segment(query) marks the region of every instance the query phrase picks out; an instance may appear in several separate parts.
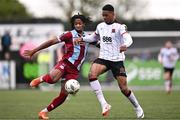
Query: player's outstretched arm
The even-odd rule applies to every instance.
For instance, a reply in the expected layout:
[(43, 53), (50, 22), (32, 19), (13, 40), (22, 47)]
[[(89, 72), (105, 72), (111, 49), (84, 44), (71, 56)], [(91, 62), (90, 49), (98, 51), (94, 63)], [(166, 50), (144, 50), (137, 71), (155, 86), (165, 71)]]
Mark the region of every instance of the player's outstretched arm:
[(52, 39), (50, 40), (49, 40), (43, 43), (37, 47), (31, 50), (25, 50), (23, 54), (25, 57), (30, 57), (31, 59), (33, 55), (39, 51), (43, 49), (48, 48), (48, 47), (53, 45), (59, 43), (59, 40), (57, 39)]
[(99, 37), (99, 36), (94, 33), (90, 35), (86, 35), (85, 37), (79, 38), (74, 39), (74, 44), (76, 45), (81, 44), (79, 45), (84, 44), (84, 42), (92, 43), (93, 42), (98, 41)]
[(97, 33), (93, 33), (90, 35), (88, 35), (84, 37), (82, 37), (82, 41), (91, 43), (99, 40), (99, 35), (95, 34)]

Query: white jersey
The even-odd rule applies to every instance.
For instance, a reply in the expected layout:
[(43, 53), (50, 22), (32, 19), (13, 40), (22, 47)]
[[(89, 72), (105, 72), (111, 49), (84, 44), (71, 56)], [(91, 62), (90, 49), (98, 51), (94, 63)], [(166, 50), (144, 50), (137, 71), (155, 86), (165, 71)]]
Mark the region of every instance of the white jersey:
[(162, 48), (159, 55), (160, 58), (164, 67), (169, 68), (174, 68), (175, 65), (177, 60), (178, 60), (179, 56), (176, 48), (169, 48), (171, 49), (166, 48)]
[(122, 25), (118, 23), (109, 24), (109, 25), (104, 22), (101, 22), (97, 27), (95, 33), (97, 35), (99, 35), (100, 43), (100, 51), (99, 58), (112, 61), (124, 61), (125, 59), (124, 51), (120, 53), (120, 46), (124, 45), (124, 40), (122, 39), (122, 35), (128, 32), (125, 30), (127, 30), (125, 25)]

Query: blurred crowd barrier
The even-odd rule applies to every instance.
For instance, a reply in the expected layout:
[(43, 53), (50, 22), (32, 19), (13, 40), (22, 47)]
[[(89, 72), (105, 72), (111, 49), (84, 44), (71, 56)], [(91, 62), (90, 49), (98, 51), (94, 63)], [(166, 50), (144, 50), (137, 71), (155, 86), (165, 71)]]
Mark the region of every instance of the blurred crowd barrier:
[(15, 89), (16, 87), (16, 74), (15, 76), (16, 72), (15, 63), (14, 61), (0, 61), (0, 89)]

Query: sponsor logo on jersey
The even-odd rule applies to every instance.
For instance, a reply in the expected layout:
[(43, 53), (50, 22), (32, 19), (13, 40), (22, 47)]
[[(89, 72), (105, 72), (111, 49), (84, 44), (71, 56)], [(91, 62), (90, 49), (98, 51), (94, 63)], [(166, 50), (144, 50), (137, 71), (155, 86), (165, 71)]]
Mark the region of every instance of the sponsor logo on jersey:
[(59, 66), (61, 69), (64, 69), (65, 65), (66, 64), (63, 64)]
[(112, 33), (115, 33), (115, 29), (112, 29)]

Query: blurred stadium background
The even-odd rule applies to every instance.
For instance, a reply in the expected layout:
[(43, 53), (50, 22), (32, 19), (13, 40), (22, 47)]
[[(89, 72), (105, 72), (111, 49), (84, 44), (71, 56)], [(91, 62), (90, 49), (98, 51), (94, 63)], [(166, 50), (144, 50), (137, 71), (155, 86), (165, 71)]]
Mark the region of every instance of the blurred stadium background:
[[(1, 54), (0, 71), (0, 88), (8, 89), (10, 88), (15, 89), (24, 88), (28, 88), (28, 84), (32, 79), (49, 71), (53, 67), (57, 60), (57, 53), (59, 53), (60, 47), (63, 45), (54, 46), (50, 48), (39, 53), (33, 61), (25, 60), (21, 55), (24, 49), (32, 48), (46, 40), (63, 33), (64, 32), (71, 29), (69, 22), (70, 17), (78, 12), (85, 14), (91, 17), (94, 22), (87, 26), (85, 30), (90, 33), (95, 30), (96, 25), (101, 21), (101, 17), (96, 18), (96, 15), (92, 14), (94, 11), (93, 6), (97, 7), (97, 11), (101, 12), (100, 9), (108, 1), (100, 1), (98, 4), (91, 0), (87, 0), (83, 1), (79, 0), (74, 1), (70, 0), (65, 3), (60, 0), (55, 0), (51, 2), (47, 0), (46, 3), (50, 6), (52, 3), (57, 4), (57, 8), (63, 9), (64, 14), (62, 13), (57, 14), (56, 17), (49, 16), (39, 17), (35, 15), (39, 12), (30, 13), (32, 12), (29, 9), (32, 7), (28, 7), (28, 0), (2, 0), (1, 3), (0, 30), (1, 37), (5, 32), (5, 31), (9, 31), (12, 38), (12, 44), (10, 47), (11, 52), (11, 56), (9, 61), (4, 61)], [(117, 11), (117, 16), (118, 20), (127, 25), (128, 29), (132, 36), (134, 41), (133, 45), (130, 47), (126, 53), (126, 66), (128, 74), (128, 81), (130, 85), (135, 86), (163, 86), (162, 69), (161, 65), (157, 62), (157, 56), (160, 49), (164, 44), (166, 40), (171, 40), (178, 49), (180, 48), (180, 21), (174, 18), (170, 19), (149, 19), (145, 18), (140, 20), (138, 12), (147, 10), (149, 4), (147, 1), (141, 2), (142, 1), (135, 2), (134, 0), (122, 1), (115, 1), (111, 3), (116, 7)], [(88, 56), (81, 70), (81, 75), (79, 79), (82, 85), (88, 85), (88, 79), (87, 81), (88, 72), (91, 61), (97, 57), (98, 49), (93, 46), (90, 46)], [(107, 73), (100, 77), (103, 84), (109, 85), (113, 85), (114, 81), (111, 73)], [(180, 71), (180, 64), (178, 60), (176, 72), (174, 74), (174, 85), (180, 85), (180, 75), (178, 74)], [(64, 18), (58, 17), (59, 16), (65, 16)], [(141, 6), (141, 9), (136, 9)], [(43, 6), (38, 6), (39, 8)], [(120, 7), (116, 6), (120, 5)], [(1, 45), (0, 49), (2, 49)]]
[[(37, 11), (43, 11), (43, 0), (33, 0), (28, 3), (27, 0), (0, 0), (0, 36), (4, 35), (5, 31), (9, 31), (12, 38), (12, 44), (10, 47), (10, 59), (3, 59), (2, 54), (2, 46), (0, 46), (0, 99), (7, 94), (2, 93), (5, 90), (24, 90), (29, 89), (29, 82), (33, 79), (49, 71), (53, 67), (57, 60), (60, 49), (63, 45), (62, 44), (51, 47), (38, 53), (33, 60), (27, 60), (21, 56), (22, 51), (27, 48), (32, 48), (43, 42), (68, 30), (70, 30), (69, 18), (74, 14), (81, 13), (90, 16), (94, 22), (86, 27), (86, 31), (90, 33), (94, 31), (97, 25), (101, 20), (101, 8), (104, 4), (109, 3), (113, 4), (115, 6), (118, 20), (127, 25), (128, 29), (132, 36), (134, 41), (133, 45), (128, 50), (126, 53), (126, 60), (125, 64), (128, 76), (128, 83), (130, 87), (136, 90), (148, 91), (156, 90), (158, 94), (154, 94), (159, 96), (159, 91), (164, 90), (163, 69), (156, 59), (161, 48), (167, 40), (171, 40), (180, 52), (180, 17), (171, 15), (173, 16), (162, 17), (161, 15), (168, 11), (159, 11), (159, 19), (157, 15), (153, 17), (152, 12), (150, 17), (146, 16), (152, 5), (151, 0), (116, 0), (112, 1), (108, 0), (100, 0), (98, 3), (94, 0), (51, 0), (44, 0), (44, 7), (45, 3), (51, 7), (46, 9), (54, 9), (55, 16), (54, 18), (53, 13), (48, 13), (44, 15)], [(88, 73), (91, 62), (98, 56), (98, 48), (90, 45), (88, 55), (82, 67), (79, 79), (82, 89), (89, 90)], [(118, 90), (116, 83), (110, 72), (101, 75), (100, 80), (105, 90)], [(180, 85), (180, 61), (178, 60), (173, 77), (174, 90), (177, 90), (175, 95), (179, 95)], [(175, 0), (165, 0), (162, 2), (157, 2), (160, 8), (167, 5), (169, 3), (174, 3), (174, 8), (180, 8), (180, 3)], [(52, 85), (43, 84), (39, 90), (50, 90), (59, 89), (59, 83)], [(140, 98), (146, 94), (139, 93)], [(38, 9), (31, 10), (33, 5)], [(0, 116), (0, 119), (7, 119), (5, 117)], [(174, 11), (178, 15), (177, 10)], [(164, 10), (163, 8), (158, 10)], [(1, 111), (0, 115), (3, 115)], [(58, 10), (61, 11), (59, 14)], [(169, 9), (173, 9), (173, 7)]]

